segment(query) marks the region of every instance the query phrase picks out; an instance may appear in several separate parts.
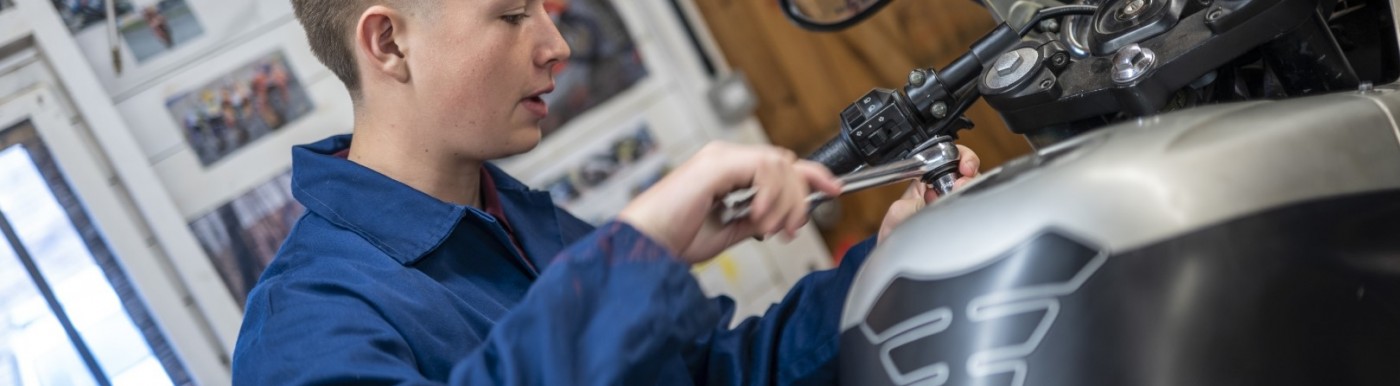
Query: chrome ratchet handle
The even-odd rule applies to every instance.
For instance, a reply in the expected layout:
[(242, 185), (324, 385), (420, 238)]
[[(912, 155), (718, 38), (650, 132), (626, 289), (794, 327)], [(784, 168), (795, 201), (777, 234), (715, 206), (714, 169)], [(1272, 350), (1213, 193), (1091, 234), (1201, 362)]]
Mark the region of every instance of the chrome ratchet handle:
[[(839, 178), (842, 184), (841, 195), (908, 180), (921, 179), (931, 184), (940, 195), (944, 195), (952, 190), (953, 184), (959, 177), (957, 172), (960, 156), (956, 147), (950, 140), (933, 144), (907, 158), (880, 166), (858, 169)], [(757, 192), (755, 188), (745, 188), (731, 193), (723, 198), (718, 204), (718, 217), (721, 223), (728, 224), (744, 218), (750, 214), (752, 201)], [(814, 192), (807, 197), (807, 203), (811, 206), (833, 198), (823, 192)]]

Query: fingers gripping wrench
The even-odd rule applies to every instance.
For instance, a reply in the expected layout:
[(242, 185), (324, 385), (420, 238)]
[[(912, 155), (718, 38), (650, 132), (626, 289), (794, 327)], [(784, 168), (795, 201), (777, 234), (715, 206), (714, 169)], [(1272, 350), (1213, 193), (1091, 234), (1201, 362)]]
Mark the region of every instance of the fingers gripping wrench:
[[(960, 156), (956, 146), (950, 141), (938, 141), (916, 151), (908, 158), (879, 166), (859, 169), (839, 178), (842, 183), (841, 195), (912, 179), (919, 179), (931, 185), (941, 197), (952, 191), (954, 182), (959, 178), (958, 169)], [(746, 188), (731, 193), (722, 199), (719, 205), (719, 220), (724, 224), (729, 224), (747, 217), (750, 213), (752, 201), (757, 191), (753, 188)], [(822, 192), (814, 192), (807, 197), (808, 204), (813, 205), (834, 198)]]

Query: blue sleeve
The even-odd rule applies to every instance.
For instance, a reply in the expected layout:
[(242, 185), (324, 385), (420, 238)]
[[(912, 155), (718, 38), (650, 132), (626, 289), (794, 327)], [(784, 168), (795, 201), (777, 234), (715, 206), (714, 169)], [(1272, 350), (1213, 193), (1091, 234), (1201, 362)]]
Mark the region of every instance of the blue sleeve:
[[(683, 360), (694, 347), (687, 344), (710, 332), (719, 319), (685, 265), (677, 261), (666, 249), (624, 223), (608, 223), (566, 248), (540, 276), (523, 299), (506, 314), (464, 359), (452, 366), (446, 385), (604, 385), (669, 384), (667, 376), (688, 375)], [(366, 293), (327, 283), (271, 283), (254, 294), (266, 299), (249, 302), (248, 317), (256, 322), (246, 323), (234, 361), (235, 385), (311, 385), (334, 384), (373, 385), (440, 385), (421, 376), (411, 349), (387, 317), (374, 306), (374, 297), (387, 295)], [(346, 280), (377, 280), (369, 277), (353, 277)], [(262, 330), (270, 324), (279, 328)]]
[(696, 346), (705, 348), (699, 355), (688, 358), (697, 384), (722, 385), (834, 385), (836, 381), (836, 361), (839, 350), (840, 319), (845, 299), (854, 277), (875, 244), (876, 238), (872, 237), (850, 249), (837, 268), (812, 273), (800, 280), (781, 302), (773, 306), (761, 317), (749, 318), (733, 328), (727, 327), (735, 308), (728, 298), (715, 299), (713, 307), (722, 311), (721, 323), (712, 332), (696, 342)]
[[(368, 299), (371, 295), (343, 285), (307, 280), (272, 280), (260, 284), (250, 295), (232, 362), (233, 385), (319, 385), (342, 384), (371, 385), (429, 385), (433, 383), (416, 374), (410, 347)], [(373, 280), (362, 276), (343, 278), (347, 280)]]
[(682, 357), (691, 348), (686, 344), (705, 334), (717, 323), (719, 315), (712, 311), (687, 265), (680, 263), (664, 248), (626, 224), (615, 222), (601, 226), (598, 230), (567, 248), (538, 279), (522, 302), (494, 328), (481, 349), (455, 368), (452, 377), (455, 383), (488, 385), (521, 384), (561, 385), (566, 384), (629, 385), (662, 384), (671, 360)]

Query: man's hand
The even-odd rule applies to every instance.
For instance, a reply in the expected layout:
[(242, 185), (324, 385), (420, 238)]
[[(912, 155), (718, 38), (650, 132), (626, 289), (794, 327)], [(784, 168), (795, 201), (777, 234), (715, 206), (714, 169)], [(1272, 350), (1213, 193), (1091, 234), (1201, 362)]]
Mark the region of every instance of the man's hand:
[[(878, 234), (878, 242), (882, 242), (892, 230), (915, 213), (938, 199), (938, 194), (921, 181), (915, 181), (906, 191), (902, 197), (891, 205), (883, 221)], [(959, 189), (980, 173), (980, 158), (971, 149), (961, 145), (957, 145), (961, 159), (959, 166), (959, 172), (961, 176), (954, 184), (954, 189)]]
[[(841, 184), (823, 165), (799, 159), (789, 150), (769, 146), (747, 146), (712, 142), (634, 200), (619, 214), (618, 219), (631, 225), (668, 248), (690, 264), (709, 259), (736, 243), (755, 236), (769, 236), (782, 233), (790, 237), (807, 222), (809, 209), (806, 198), (813, 189), (838, 196)], [(730, 192), (750, 187), (756, 190), (748, 217), (727, 225), (720, 224), (712, 215), (715, 203)]]

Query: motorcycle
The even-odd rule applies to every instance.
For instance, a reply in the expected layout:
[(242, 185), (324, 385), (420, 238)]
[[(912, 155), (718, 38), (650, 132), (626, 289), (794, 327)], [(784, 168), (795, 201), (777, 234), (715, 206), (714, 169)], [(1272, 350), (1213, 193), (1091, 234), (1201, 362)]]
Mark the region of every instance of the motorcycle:
[[(1400, 111), (1400, 31), (1395, 4), (1381, 0), (1084, 0), (1074, 5), (1045, 0), (984, 0), (999, 25), (946, 67), (914, 69), (902, 90), (874, 89), (840, 113), (841, 133), (811, 157), (843, 175), (852, 190), (916, 177), (936, 187), (944, 197), (908, 220), (877, 247), (854, 281), (841, 320), (840, 380), (848, 385), (1400, 385), (1400, 129), (1394, 112)], [(978, 97), (987, 101), (1037, 151), (988, 172), (960, 191), (950, 191), (957, 172), (956, 133), (973, 125), (961, 115)], [(892, 0), (780, 0), (781, 9), (798, 25), (818, 32), (846, 28), (873, 14)]]

